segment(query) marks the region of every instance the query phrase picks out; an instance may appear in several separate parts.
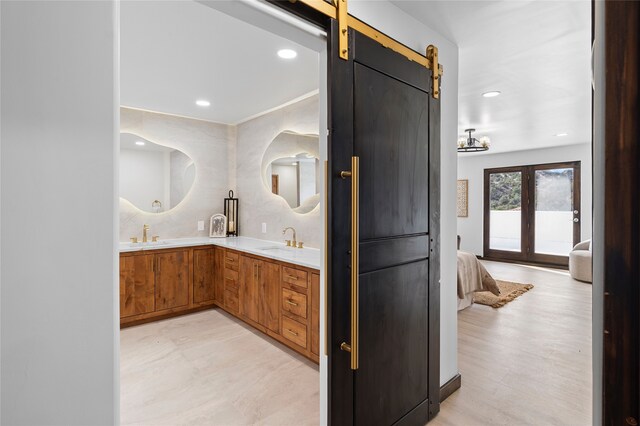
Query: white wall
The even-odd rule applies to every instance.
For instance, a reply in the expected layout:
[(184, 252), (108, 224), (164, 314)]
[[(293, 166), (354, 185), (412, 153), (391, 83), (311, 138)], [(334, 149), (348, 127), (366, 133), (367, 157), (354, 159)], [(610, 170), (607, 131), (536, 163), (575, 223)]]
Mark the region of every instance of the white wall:
[(458, 133), (457, 127), (458, 115), (458, 47), (438, 33), (426, 26), (387, 1), (351, 0), (348, 5), (351, 14), (419, 52), (426, 52), (427, 45), (434, 44), (439, 48), (439, 58), (444, 67), (441, 91), (441, 246), (441, 344), (440, 358), (441, 366), (440, 383), (444, 384), (458, 373), (457, 360), (457, 310), (456, 277), (456, 174), (457, 161), (455, 143)]
[(4, 2), (0, 3), (1, 25), (1, 83), (0, 204), (1, 250), (0, 295), (1, 423), (8, 425), (111, 425), (119, 422), (119, 327), (116, 243), (116, 154), (118, 150), (118, 24), (117, 3), (112, 1), (90, 2)]
[(507, 153), (474, 155), (459, 154), (458, 159), (458, 179), (469, 179), (468, 192), (469, 216), (465, 218), (457, 218), (458, 233), (461, 237), (461, 249), (479, 255), (483, 256), (483, 235), (484, 169), (490, 168), (548, 163), (570, 161), (581, 161), (581, 240), (591, 238), (592, 222), (592, 185), (591, 144), (585, 143), (554, 148), (511, 152)]

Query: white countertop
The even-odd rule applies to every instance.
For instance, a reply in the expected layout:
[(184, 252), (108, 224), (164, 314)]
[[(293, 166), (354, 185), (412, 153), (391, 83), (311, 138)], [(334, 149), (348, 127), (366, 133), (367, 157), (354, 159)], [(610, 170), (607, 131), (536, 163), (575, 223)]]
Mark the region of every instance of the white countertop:
[(214, 245), (273, 259), (315, 269), (320, 270), (321, 261), (320, 250), (312, 248), (305, 248), (301, 249), (288, 247), (283, 243), (244, 237), (213, 238), (203, 237), (195, 237), (191, 238), (168, 239), (153, 243), (137, 243), (121, 242), (119, 249), (121, 253), (126, 252), (145, 251), (181, 247), (185, 247), (207, 245)]

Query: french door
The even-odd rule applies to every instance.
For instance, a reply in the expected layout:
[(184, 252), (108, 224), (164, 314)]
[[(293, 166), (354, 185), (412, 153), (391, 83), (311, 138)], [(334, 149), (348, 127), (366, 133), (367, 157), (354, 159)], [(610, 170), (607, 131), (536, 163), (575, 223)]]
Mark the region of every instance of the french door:
[(332, 22), (329, 64), (330, 133), (329, 154), (329, 265), (330, 333), (329, 337), (330, 419), (331, 425), (423, 425), (439, 411), (439, 188), (440, 104), (431, 95), (431, 71), (353, 30), (349, 29), (349, 61), (338, 57), (338, 26)]
[(484, 196), (484, 255), (487, 259), (520, 261), (560, 266), (567, 266), (569, 253), (580, 238), (580, 162), (558, 163), (489, 169), (485, 169)]

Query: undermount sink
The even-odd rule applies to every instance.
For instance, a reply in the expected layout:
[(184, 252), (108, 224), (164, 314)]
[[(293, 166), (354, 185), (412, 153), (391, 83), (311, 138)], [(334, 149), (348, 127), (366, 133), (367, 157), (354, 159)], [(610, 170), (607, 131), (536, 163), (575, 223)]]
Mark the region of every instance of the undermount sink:
[(291, 248), (288, 249), (284, 247), (278, 246), (270, 246), (268, 247), (264, 247), (258, 248), (258, 250), (265, 251), (270, 251), (274, 252), (275, 251), (286, 252), (290, 252), (291, 250)]
[(147, 242), (143, 242), (129, 243), (130, 248), (131, 247), (146, 247), (151, 246), (164, 245), (168, 244), (167, 241), (161, 240), (162, 241), (150, 242), (152, 241)]

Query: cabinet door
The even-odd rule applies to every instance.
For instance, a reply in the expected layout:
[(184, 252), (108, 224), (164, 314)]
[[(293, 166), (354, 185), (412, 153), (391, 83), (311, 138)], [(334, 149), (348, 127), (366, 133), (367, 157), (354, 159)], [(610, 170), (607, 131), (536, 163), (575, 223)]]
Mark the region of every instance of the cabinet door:
[(224, 249), (215, 246), (214, 251), (214, 269), (213, 273), (214, 277), (214, 298), (217, 302), (222, 304), (224, 301), (224, 258), (225, 254)]
[(271, 262), (263, 261), (257, 261), (258, 269), (258, 275), (260, 283), (260, 299), (259, 297), (260, 307), (259, 312), (260, 316), (259, 323), (269, 329), (275, 332), (279, 332), (280, 290), (280, 266)]
[(136, 255), (132, 256), (120, 256), (120, 314), (121, 318), (152, 312), (155, 310), (154, 284), (153, 255)]
[(194, 249), (193, 254), (193, 303), (199, 303), (213, 301), (215, 296), (215, 267), (214, 248), (206, 248), (204, 249)]
[(156, 278), (155, 295), (156, 311), (189, 305), (189, 250), (181, 250), (179, 251), (155, 254), (156, 268)]
[(260, 291), (258, 277), (258, 267), (259, 261), (253, 259), (245, 256), (240, 256), (240, 290), (239, 295), (240, 301), (240, 311), (241, 315), (249, 319), (258, 323), (260, 319), (259, 310)]
[(311, 273), (311, 322), (310, 326), (311, 336), (311, 352), (319, 356), (319, 341), (320, 305), (320, 274)]

